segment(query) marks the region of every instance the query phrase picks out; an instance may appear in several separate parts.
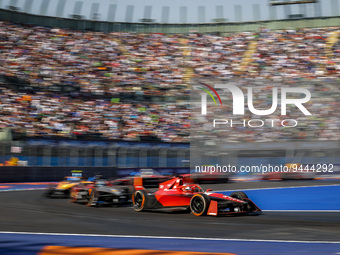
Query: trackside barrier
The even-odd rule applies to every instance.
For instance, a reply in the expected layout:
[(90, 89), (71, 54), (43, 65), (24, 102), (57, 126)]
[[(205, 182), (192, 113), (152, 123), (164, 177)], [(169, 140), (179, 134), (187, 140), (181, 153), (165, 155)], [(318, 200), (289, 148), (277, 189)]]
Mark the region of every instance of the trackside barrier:
[[(104, 167), (28, 167), (10, 166), (0, 167), (0, 183), (13, 182), (30, 182), (53, 181), (58, 181), (62, 179), (66, 176), (71, 175), (71, 170), (82, 170), (83, 175), (85, 178), (99, 174), (106, 178), (116, 178), (126, 176), (133, 172), (139, 171), (139, 168), (126, 168)], [(175, 168), (151, 168), (162, 174), (174, 175), (179, 174), (184, 174), (189, 172), (189, 168), (182, 167), (178, 168), (174, 167)]]

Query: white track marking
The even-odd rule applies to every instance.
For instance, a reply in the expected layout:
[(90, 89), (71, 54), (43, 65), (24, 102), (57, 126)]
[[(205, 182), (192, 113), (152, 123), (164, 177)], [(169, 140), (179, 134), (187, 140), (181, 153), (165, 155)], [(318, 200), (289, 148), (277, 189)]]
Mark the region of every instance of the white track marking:
[(300, 186), (284, 187), (277, 187), (265, 188), (261, 188), (245, 189), (238, 189), (222, 190), (217, 190), (214, 192), (220, 192), (235, 191), (256, 190), (266, 190), (279, 189), (283, 189), (298, 188), (302, 188), (319, 187), (324, 187), (339, 186), (340, 188), (340, 184), (332, 184), (328, 185), (318, 185), (312, 186), (314, 185), (308, 186)]
[(61, 236), (74, 236), (95, 237), (99, 237), (128, 238), (132, 238), (155, 239), (169, 239), (192, 240), (197, 240), (220, 241), (240, 241), (257, 242), (261, 242), (284, 243), (297, 243), (326, 244), (340, 244), (340, 241), (308, 241), (286, 240), (274, 240), (252, 239), (239, 239), (217, 238), (211, 238), (189, 237), (182, 237), (160, 236), (148, 236), (126, 235), (114, 235), (92, 234), (87, 234), (65, 233), (50, 233), (28, 232), (16, 232), (4, 231), (0, 231), (0, 234), (17, 234), (34, 235), (38, 235)]

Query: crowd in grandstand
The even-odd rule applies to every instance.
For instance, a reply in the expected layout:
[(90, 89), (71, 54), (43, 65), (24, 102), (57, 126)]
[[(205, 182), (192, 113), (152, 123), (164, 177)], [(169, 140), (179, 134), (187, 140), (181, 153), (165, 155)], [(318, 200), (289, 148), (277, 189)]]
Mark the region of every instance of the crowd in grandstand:
[(157, 137), (163, 141), (170, 142), (182, 142), (187, 141), (188, 137), (189, 117), (189, 111), (184, 106), (174, 105), (164, 105), (148, 103), (123, 103), (115, 104), (105, 100), (97, 99), (85, 101), (81, 99), (71, 99), (67, 97), (52, 97), (42, 92), (31, 96), (19, 93), (6, 88), (1, 88), (0, 103), (1, 119), (0, 128), (9, 127), (14, 131), (18, 133), (23, 133), (30, 137), (40, 136), (73, 138), (85, 135), (91, 135), (94, 137), (109, 139), (138, 140), (140, 135)]
[[(37, 26), (21, 25), (0, 21), (0, 75), (17, 78), (35, 86), (46, 87), (56, 84), (78, 86), (81, 93), (107, 94), (118, 98), (121, 93), (170, 96), (189, 95), (190, 87), (187, 78), (218, 80), (263, 81), (263, 89), (270, 91), (272, 81), (296, 84), (300, 81), (309, 81), (309, 89), (314, 92), (325, 92), (320, 99), (314, 100), (310, 106), (313, 116), (303, 119), (301, 128), (289, 130), (276, 129), (274, 133), (238, 128), (236, 132), (226, 132), (224, 136), (232, 141), (274, 141), (287, 137), (298, 139), (340, 140), (339, 105), (339, 99), (335, 96), (340, 86), (328, 82), (337, 82), (340, 77), (340, 43), (335, 43), (331, 49), (331, 54), (326, 51), (329, 35), (339, 28), (323, 28), (276, 31), (265, 29), (255, 32), (243, 32), (224, 35), (203, 35), (194, 33), (185, 35), (143, 34), (121, 32), (109, 33), (70, 30)], [(101, 138), (136, 140), (140, 134), (151, 135), (168, 142), (189, 142), (189, 121), (190, 109), (185, 105), (143, 102), (112, 102), (103, 98), (86, 99), (63, 96), (54, 96), (49, 93), (41, 92), (27, 94), (3, 87), (0, 99), (1, 122), (0, 127), (10, 127), (17, 132), (24, 132), (28, 136), (58, 136), (71, 137), (77, 134), (98, 134)], [(256, 49), (245, 62), (245, 57), (250, 42), (256, 42)], [(254, 101), (260, 105), (268, 108), (269, 99)]]
[[(224, 37), (205, 35), (192, 40), (192, 46), (193, 50), (191, 63), (196, 70), (196, 76), (217, 77), (227, 79), (238, 77), (246, 79), (260, 79), (279, 80), (302, 79), (300, 78), (311, 79), (322, 78), (335, 79), (340, 77), (340, 68), (339, 43), (334, 46), (334, 56), (330, 57), (326, 55), (326, 51), (327, 39), (332, 31), (337, 31), (338, 28), (331, 27), (329, 28), (323, 28), (276, 31), (263, 29), (257, 33), (253, 32), (245, 32), (231, 35)], [(251, 61), (245, 66), (243, 66), (244, 54), (250, 41), (255, 41), (257, 45), (256, 50), (251, 57)]]

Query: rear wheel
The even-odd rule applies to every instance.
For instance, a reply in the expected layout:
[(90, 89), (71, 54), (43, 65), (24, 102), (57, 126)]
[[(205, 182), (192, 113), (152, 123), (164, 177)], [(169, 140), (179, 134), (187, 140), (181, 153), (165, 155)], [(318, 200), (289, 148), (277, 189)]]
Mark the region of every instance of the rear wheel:
[(140, 212), (138, 211), (143, 211), (145, 208), (146, 201), (147, 199), (147, 195), (146, 191), (142, 190), (136, 190), (132, 197), (133, 206), (134, 210)]
[(210, 199), (207, 195), (203, 194), (196, 194), (191, 198), (190, 205), (190, 209), (192, 213), (196, 216), (201, 216), (206, 214), (208, 210), (210, 203)]

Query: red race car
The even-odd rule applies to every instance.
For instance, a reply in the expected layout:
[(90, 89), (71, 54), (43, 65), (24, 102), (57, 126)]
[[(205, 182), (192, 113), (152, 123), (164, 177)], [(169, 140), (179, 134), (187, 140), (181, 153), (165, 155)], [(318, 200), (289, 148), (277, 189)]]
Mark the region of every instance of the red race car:
[(262, 211), (256, 204), (249, 199), (245, 193), (241, 192), (234, 192), (229, 196), (217, 193), (214, 193), (210, 190), (204, 191), (198, 184), (184, 184), (182, 177), (177, 177), (168, 181), (161, 183), (158, 190), (155, 192), (150, 192), (144, 189), (145, 188), (141, 185), (141, 181), (137, 177), (134, 184), (135, 191), (132, 197), (133, 205), (135, 211), (140, 211), (158, 209), (179, 209), (190, 210), (195, 216), (210, 215), (215, 216), (227, 214), (237, 214), (258, 213)]

